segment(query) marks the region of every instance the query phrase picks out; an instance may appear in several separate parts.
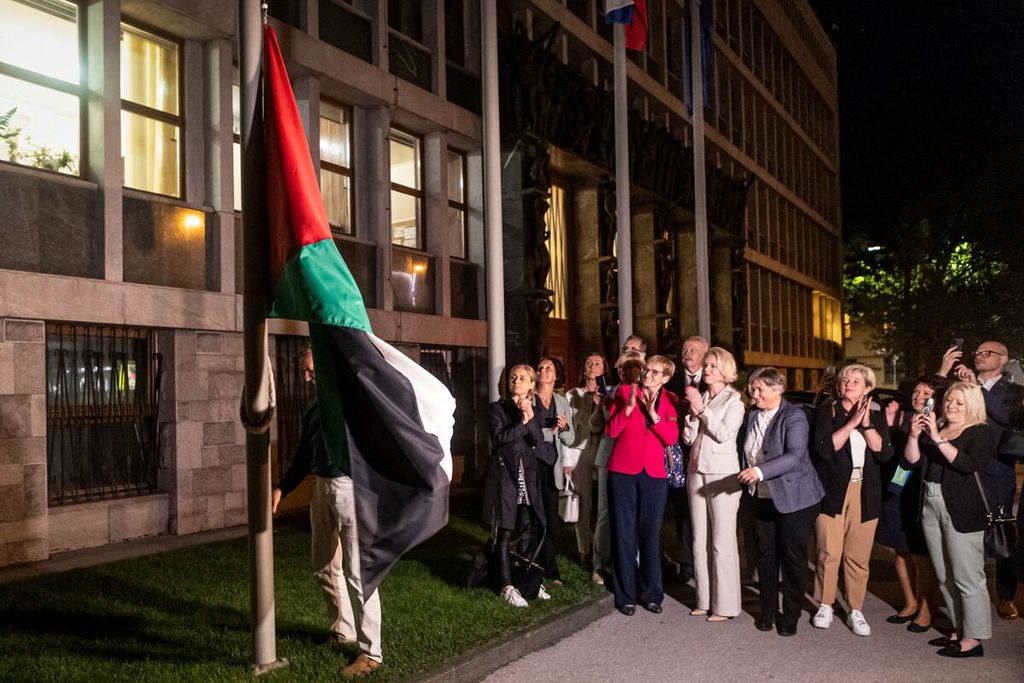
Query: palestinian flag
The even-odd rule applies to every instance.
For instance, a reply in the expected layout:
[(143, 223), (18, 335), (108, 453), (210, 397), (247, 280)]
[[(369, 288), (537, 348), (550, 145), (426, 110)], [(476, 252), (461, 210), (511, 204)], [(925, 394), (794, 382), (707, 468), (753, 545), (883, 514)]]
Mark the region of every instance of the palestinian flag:
[(269, 269), (273, 290), (271, 317), (308, 321), (312, 345), (325, 444), (334, 463), (351, 474), (354, 483), (364, 597), (368, 597), (402, 554), (437, 532), (447, 523), (448, 493), (452, 470), (450, 448), (455, 400), (441, 382), (409, 358), (373, 335), (360, 291), (333, 241), (303, 127), (274, 30), (266, 25), (264, 59), (264, 105), (269, 225)]

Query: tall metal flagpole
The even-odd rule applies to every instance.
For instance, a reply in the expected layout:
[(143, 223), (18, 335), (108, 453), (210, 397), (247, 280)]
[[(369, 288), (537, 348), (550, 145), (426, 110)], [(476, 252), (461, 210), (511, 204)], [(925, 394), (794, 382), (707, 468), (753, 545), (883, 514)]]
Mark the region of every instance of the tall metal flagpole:
[(613, 26), (614, 42), (614, 105), (615, 151), (616, 215), (616, 235), (618, 283), (619, 345), (623, 345), (627, 337), (633, 333), (633, 314), (630, 187), (628, 145), (627, 81), (625, 43), (625, 25), (616, 22)]
[[(263, 24), (260, 0), (239, 0), (238, 13), (240, 60), (241, 109), (243, 260), (244, 279), (243, 302), (244, 391), (243, 402), (244, 420), (247, 425), (265, 425), (271, 415), (266, 320), (270, 300), (266, 268), (268, 257), (267, 213), (264, 188), (266, 184), (263, 127), (261, 75)], [(285, 663), (277, 661), (273, 574), (272, 520), (270, 507), (271, 475), (269, 452), (269, 433), (265, 430), (247, 429), (246, 440), (249, 554), (250, 562), (250, 600), (252, 624), (253, 672), (259, 674), (280, 667)]]
[(689, 0), (691, 37), (690, 42), (692, 109), (693, 144), (694, 156), (694, 201), (696, 268), (698, 308), (698, 330), (700, 335), (709, 340), (711, 335), (710, 312), (709, 256), (707, 215), (705, 150), (703, 73), (701, 49), (701, 0)]
[(504, 302), (504, 269), (502, 219), (498, 60), (496, 18), (496, 0), (481, 0), (482, 41), (484, 162), (484, 197), (486, 264), (486, 288), (488, 327), (488, 394), (491, 400), (499, 399), (499, 384), (506, 361)]

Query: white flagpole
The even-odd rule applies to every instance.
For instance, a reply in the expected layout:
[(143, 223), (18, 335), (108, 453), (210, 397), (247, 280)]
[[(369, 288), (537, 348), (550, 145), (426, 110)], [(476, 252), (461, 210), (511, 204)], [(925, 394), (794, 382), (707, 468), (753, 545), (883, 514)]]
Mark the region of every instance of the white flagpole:
[(485, 258), (486, 278), (488, 365), (488, 394), (491, 401), (500, 398), (499, 385), (506, 360), (504, 303), (504, 270), (502, 216), (498, 60), (496, 17), (496, 0), (481, 0), (482, 42), (483, 120), (484, 144), (483, 154), (484, 170)]
[(625, 44), (625, 26), (617, 22), (613, 25), (614, 41), (614, 105), (615, 151), (616, 213), (616, 234), (618, 283), (619, 345), (623, 345), (627, 337), (633, 333), (633, 308), (631, 242), (631, 225), (627, 92), (627, 80)]
[(693, 108), (692, 118), (694, 163), (694, 203), (698, 313), (698, 330), (700, 335), (710, 340), (711, 334), (710, 310), (709, 257), (707, 214), (704, 119), (704, 108), (703, 75), (701, 48), (701, 0), (691, 0), (689, 4), (690, 8), (690, 51), (691, 67), (690, 71)]

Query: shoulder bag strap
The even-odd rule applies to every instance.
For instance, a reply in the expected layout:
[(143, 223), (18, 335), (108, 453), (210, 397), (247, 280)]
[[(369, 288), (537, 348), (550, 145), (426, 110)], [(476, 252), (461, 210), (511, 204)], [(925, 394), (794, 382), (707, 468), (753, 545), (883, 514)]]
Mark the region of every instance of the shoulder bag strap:
[(983, 486), (981, 482), (980, 477), (977, 471), (974, 472), (974, 477), (980, 492), (989, 520), (993, 519), (992, 518), (992, 513), (990, 507), (988, 503), (986, 494)]

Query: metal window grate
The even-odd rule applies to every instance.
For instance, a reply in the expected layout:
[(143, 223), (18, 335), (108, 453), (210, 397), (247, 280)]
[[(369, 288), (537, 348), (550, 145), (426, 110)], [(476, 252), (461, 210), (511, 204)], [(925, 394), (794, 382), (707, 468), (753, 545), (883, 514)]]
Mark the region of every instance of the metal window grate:
[(49, 505), (54, 506), (147, 494), (156, 491), (159, 456), (157, 441), (157, 405), (162, 375), (162, 365), (153, 330), (62, 324), (48, 324), (46, 345), (47, 445)]
[(315, 397), (315, 386), (304, 381), (300, 364), (299, 354), (308, 342), (308, 338), (303, 336), (277, 335), (275, 339), (275, 389), (277, 401), (276, 413), (277, 429), (277, 467), (276, 478), (280, 477), (289, 465), (301, 437), (303, 415)]

